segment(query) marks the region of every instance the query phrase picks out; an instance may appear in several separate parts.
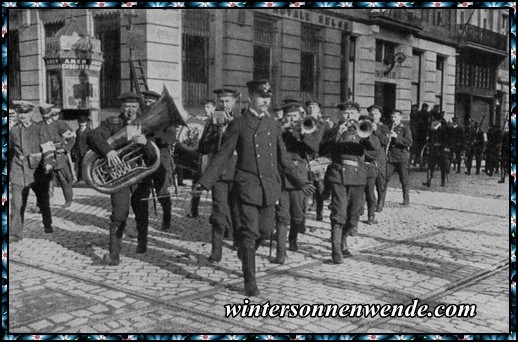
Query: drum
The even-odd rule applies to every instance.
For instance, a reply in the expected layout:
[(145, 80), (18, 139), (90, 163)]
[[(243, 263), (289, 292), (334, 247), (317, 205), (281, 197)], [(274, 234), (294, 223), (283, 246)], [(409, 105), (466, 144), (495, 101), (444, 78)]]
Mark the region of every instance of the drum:
[(328, 158), (323, 157), (319, 157), (309, 162), (309, 180), (314, 181), (323, 181), (325, 176), (326, 171), (331, 162)]
[(191, 117), (185, 121), (187, 126), (181, 126), (177, 133), (177, 137), (178, 141), (175, 146), (174, 155), (174, 159), (176, 167), (186, 169), (196, 174), (200, 173), (201, 169), (202, 156), (199, 154), (198, 149), (199, 142), (203, 134), (205, 126), (205, 121), (195, 117)]

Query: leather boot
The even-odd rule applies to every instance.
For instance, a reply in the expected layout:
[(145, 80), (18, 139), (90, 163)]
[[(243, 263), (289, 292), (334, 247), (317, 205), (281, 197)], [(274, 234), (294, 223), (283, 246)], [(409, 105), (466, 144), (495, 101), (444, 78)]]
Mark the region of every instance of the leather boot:
[(422, 183), (424, 186), (430, 187), (431, 185), (431, 180), (433, 176), (432, 176), (430, 172), (427, 172), (427, 181)]
[(201, 196), (193, 196), (191, 202), (191, 210), (189, 214), (186, 216), (189, 218), (194, 218), (198, 217), (199, 213), (198, 209)]
[(276, 257), (274, 261), (274, 263), (279, 264), (284, 264), (286, 255), (286, 241), (288, 230), (288, 229), (287, 225), (280, 223), (277, 227), (277, 239)]
[(297, 225), (298, 229), (298, 233), (305, 234), (306, 232), (306, 218), (304, 217), (303, 221), (299, 224)]
[(170, 229), (171, 223), (171, 215), (172, 217), (171, 210), (171, 202), (170, 198), (164, 198), (166, 199), (162, 199), (161, 204), (163, 212), (163, 218), (162, 223), (161, 230), (166, 230)]
[(403, 201), (402, 205), (404, 206), (408, 206), (409, 204), (409, 191), (408, 187), (404, 186), (402, 190), (403, 190)]
[(256, 284), (255, 271), (255, 247), (253, 242), (247, 239), (247, 240), (243, 242), (240, 248), (240, 253), (242, 257), (242, 269), (244, 278), (244, 282), (245, 292), (247, 296), (256, 296), (260, 294)]
[(367, 224), (371, 225), (373, 224), (377, 224), (378, 222), (375, 218), (374, 214), (373, 216), (369, 216), (368, 219)]
[(442, 173), (441, 174), (441, 187), (445, 187), (446, 185), (446, 174)]
[(290, 226), (289, 235), (289, 250), (292, 251), (298, 251), (297, 236), (298, 238), (299, 228), (300, 230), (299, 225), (301, 225), (305, 222), (300, 222), (298, 226), (296, 223), (292, 222)]
[(212, 231), (212, 249), (211, 254), (208, 258), (208, 261), (211, 262), (217, 263), (221, 261), (222, 255), (222, 246), (223, 234), (215, 228), (213, 228)]
[(136, 253), (146, 253), (147, 251), (148, 226), (147, 225), (137, 226), (137, 246)]
[(381, 192), (379, 197), (378, 199), (377, 206), (375, 211), (380, 213), (383, 212), (385, 202), (386, 194), (386, 188), (385, 190)]
[(465, 170), (465, 174), (467, 175), (471, 175), (471, 169), (469, 168), (468, 167), (466, 172)]
[(332, 224), (331, 236), (332, 244), (332, 260), (334, 264), (339, 264), (343, 263), (342, 252), (341, 248), (342, 242), (342, 225), (336, 224)]
[(342, 230), (341, 245), (342, 256), (345, 257), (351, 256), (353, 254), (349, 251), (348, 247), (347, 242), (347, 236), (348, 234)]
[(457, 169), (456, 174), (460, 174), (461, 172), (461, 164), (459, 163), (457, 167)]
[(122, 238), (117, 237), (117, 231), (118, 227), (114, 224), (110, 224), (109, 249), (109, 254), (105, 254), (103, 257), (103, 263), (110, 265), (118, 265), (120, 262), (120, 254), (121, 248)]

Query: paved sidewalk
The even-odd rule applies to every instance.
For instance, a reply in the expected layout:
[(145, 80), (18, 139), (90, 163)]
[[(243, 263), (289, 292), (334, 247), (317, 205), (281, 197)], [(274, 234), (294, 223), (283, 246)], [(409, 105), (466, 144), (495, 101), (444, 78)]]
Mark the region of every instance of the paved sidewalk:
[[(508, 204), (506, 189), (502, 188), (502, 198), (481, 199), (476, 197), (427, 191), (411, 191), (411, 207), (400, 207), (401, 190), (389, 189), (386, 211), (378, 215), (379, 225), (360, 224), (358, 236), (350, 238), (353, 256), (340, 265), (331, 264), (329, 213), (326, 209), (324, 222), (315, 221), (314, 212), (309, 212), (308, 233), (300, 236), (299, 252), (288, 252), (286, 265), (273, 265), (267, 245), (259, 249), (256, 263), (260, 296), (251, 299), (251, 303), (292, 304), (374, 304), (395, 303), (410, 304), (413, 298), (421, 298), (424, 303), (476, 303), (478, 307), (476, 319), (415, 319), (384, 321), (374, 318), (225, 318), (224, 304), (242, 304), (245, 299), (240, 261), (231, 249), (231, 241), (226, 241), (221, 264), (210, 264), (207, 260), (210, 250), (210, 196), (202, 198), (199, 219), (185, 218), (189, 208), (188, 187), (181, 187), (179, 195), (173, 199), (173, 228), (168, 232), (159, 231), (161, 214), (160, 204), (156, 218), (151, 210), (148, 253), (136, 254), (136, 239), (124, 238), (120, 265), (116, 267), (101, 265), (102, 255), (107, 252), (110, 198), (87, 188), (75, 188), (75, 201), (71, 208), (61, 209), (63, 201), (58, 187), (52, 208), (55, 232), (51, 235), (44, 234), (39, 214), (27, 214), (24, 240), (9, 246), (9, 333), (204, 333), (368, 333), (372, 332), (441, 333), (506, 333), (509, 325), (508, 294), (508, 273), (492, 271), (508, 263)], [(469, 286), (473, 277), (490, 276), (474, 289), (451, 293), (458, 286)], [(136, 226), (131, 216), (127, 225)]]

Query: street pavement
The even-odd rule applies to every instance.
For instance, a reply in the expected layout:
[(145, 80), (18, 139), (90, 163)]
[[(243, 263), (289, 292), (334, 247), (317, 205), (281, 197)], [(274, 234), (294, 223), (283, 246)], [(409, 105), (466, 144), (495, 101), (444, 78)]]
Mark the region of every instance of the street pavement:
[[(337, 266), (331, 262), (329, 212), (326, 207), (324, 223), (315, 221), (315, 212), (308, 212), (307, 233), (299, 236), (299, 252), (288, 251), (285, 265), (274, 265), (275, 243), (270, 257), (268, 244), (259, 248), (256, 263), (260, 295), (249, 299), (251, 303), (292, 304), (411, 304), (414, 297), (433, 307), (439, 304), (477, 304), (477, 315), (472, 318), (287, 318), (225, 317), (225, 304), (243, 304), (245, 297), (240, 263), (229, 239), (225, 243), (222, 261), (216, 265), (206, 261), (210, 251), (210, 193), (202, 197), (199, 219), (185, 218), (189, 208), (189, 187), (180, 187), (178, 195), (173, 197), (173, 223), (169, 232), (160, 231), (161, 219), (160, 204), (156, 217), (151, 204), (148, 253), (136, 254), (136, 240), (124, 236), (120, 266), (106, 266), (101, 263), (103, 254), (107, 253), (110, 197), (84, 187), (76, 187), (74, 204), (68, 209), (60, 208), (64, 201), (60, 189), (56, 188), (52, 206), (54, 234), (44, 234), (40, 214), (26, 213), (25, 239), (9, 246), (9, 333), (55, 334), (76, 333), (205, 333), (226, 334), (253, 333), (257, 334), (280, 333), (392, 333), (448, 333), (469, 334), (509, 332), (509, 216), (508, 184), (496, 184), (497, 178), (450, 175), (451, 186), (459, 191), (413, 186), (410, 207), (401, 207), (402, 196), (397, 178), (391, 181), (385, 211), (377, 216), (378, 225), (359, 224), (359, 235), (349, 239), (353, 255)], [(413, 181), (416, 185), (425, 174), (413, 173)], [(470, 183), (485, 190), (473, 192)], [(136, 226), (131, 214), (127, 226)], [(34, 196), (30, 196), (30, 205), (34, 205)]]

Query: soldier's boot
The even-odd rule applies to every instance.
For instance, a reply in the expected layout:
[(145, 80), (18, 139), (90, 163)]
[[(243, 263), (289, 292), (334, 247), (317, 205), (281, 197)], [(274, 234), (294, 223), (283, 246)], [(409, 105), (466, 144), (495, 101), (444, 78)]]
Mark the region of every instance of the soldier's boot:
[(161, 201), (163, 212), (163, 218), (162, 223), (161, 230), (166, 230), (170, 229), (171, 225), (172, 213), (171, 202), (170, 198), (167, 198)]
[(191, 208), (190, 213), (186, 216), (189, 218), (194, 218), (198, 217), (199, 213), (198, 209), (201, 196), (193, 196), (191, 202)]
[(306, 218), (304, 217), (303, 221), (299, 224), (297, 225), (298, 229), (298, 233), (303, 234), (307, 233), (306, 232)]
[(341, 244), (341, 248), (342, 256), (345, 257), (351, 256), (352, 254), (348, 248), (347, 239), (347, 235), (349, 235), (342, 230)]
[(136, 253), (140, 253), (139, 254), (148, 252), (147, 251), (148, 233), (148, 226), (146, 225), (138, 225), (137, 228), (137, 246)]
[(460, 161), (457, 165), (457, 169), (456, 174), (460, 174), (461, 172), (461, 164)]
[(110, 224), (109, 247), (109, 254), (105, 254), (103, 257), (103, 263), (108, 265), (112, 265), (112, 266), (120, 264), (120, 255), (122, 240), (122, 238), (117, 237), (117, 231), (118, 227), (114, 224)]
[(476, 164), (476, 171), (475, 175), (480, 175), (481, 163), (481, 161), (477, 161)]
[(255, 268), (255, 249), (254, 242), (248, 239), (247, 239), (240, 245), (240, 253), (242, 257), (242, 269), (244, 278), (244, 282), (245, 292), (247, 296), (256, 296), (260, 294), (259, 290), (256, 285)]
[(316, 211), (316, 221), (323, 221), (323, 213), (322, 215), (323, 209), (323, 200), (318, 201), (319, 200), (315, 200), (317, 201)]
[(501, 167), (500, 170), (500, 181), (499, 179), (498, 183), (505, 183), (505, 179), (506, 173), (505, 167)]
[(286, 256), (286, 241), (288, 232), (288, 228), (286, 224), (280, 223), (279, 223), (277, 227), (277, 238), (276, 257), (274, 261), (274, 263), (279, 264), (284, 264)]
[(386, 189), (383, 191), (382, 191), (378, 199), (377, 206), (375, 211), (380, 213), (383, 211), (385, 203), (386, 193)]
[(372, 225), (372, 224), (376, 224), (379, 222), (375, 219), (375, 215), (371, 215), (373, 216), (369, 216), (368, 219), (367, 224)]
[(403, 189), (403, 201), (402, 205), (404, 206), (408, 206), (409, 204), (409, 191), (408, 186), (403, 186), (402, 191)]
[[(300, 229), (297, 224), (292, 222), (290, 226), (289, 235), (289, 250), (292, 251), (298, 251), (298, 247), (297, 240), (299, 229)], [(298, 224), (301, 225), (305, 222), (302, 222)]]
[(466, 175), (471, 175), (471, 168), (469, 167), (467, 167), (467, 170), (465, 172)]
[(442, 172), (441, 173), (441, 187), (445, 187), (446, 185), (446, 173)]
[(433, 177), (429, 171), (427, 173), (427, 181), (422, 183), (424, 186), (430, 187), (431, 185), (431, 180)]
[(331, 236), (332, 250), (332, 260), (334, 264), (339, 264), (343, 263), (342, 252), (341, 248), (342, 242), (342, 225), (338, 224), (332, 224)]
[(213, 228), (212, 231), (212, 249), (211, 254), (208, 258), (209, 263), (210, 262), (217, 263), (221, 261), (222, 255), (222, 248), (223, 236), (222, 232), (217, 229)]

